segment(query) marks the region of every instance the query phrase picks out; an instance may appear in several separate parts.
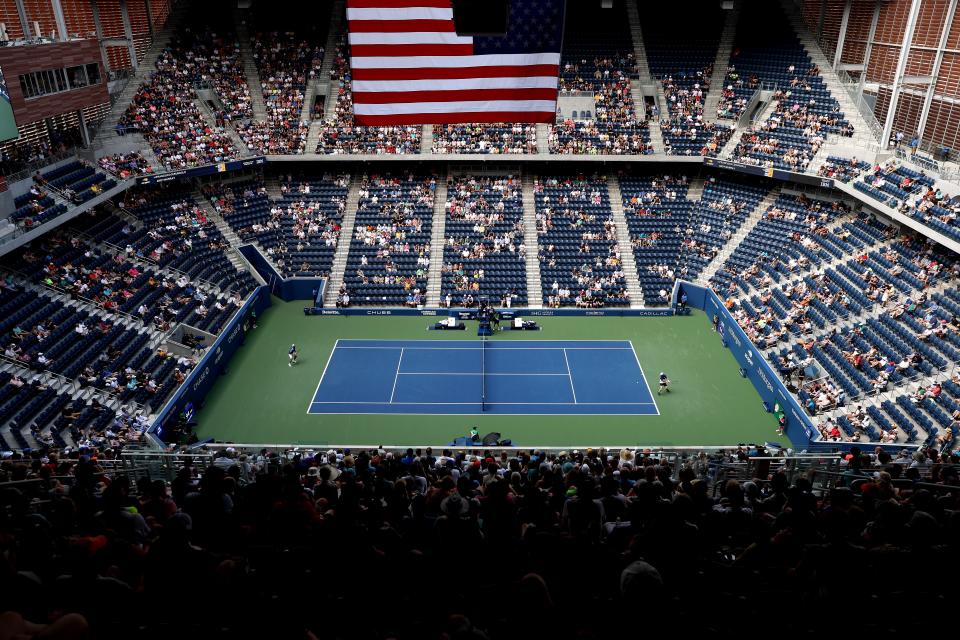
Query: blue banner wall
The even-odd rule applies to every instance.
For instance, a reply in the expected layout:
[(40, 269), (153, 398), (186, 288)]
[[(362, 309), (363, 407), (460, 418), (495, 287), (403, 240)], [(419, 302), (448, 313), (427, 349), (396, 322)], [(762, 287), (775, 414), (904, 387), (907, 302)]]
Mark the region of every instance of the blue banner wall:
[(676, 280), (671, 303), (675, 306), (683, 294), (687, 294), (687, 303), (690, 307), (703, 310), (706, 303), (707, 294), (710, 289)]
[(240, 252), (267, 283), (272, 294), (286, 301), (299, 300), (308, 300), (315, 301), (318, 295), (322, 296), (322, 292), (325, 286), (326, 278), (284, 278), (255, 246), (249, 244), (238, 247)]
[[(786, 434), (795, 448), (806, 449), (816, 431), (809, 417), (749, 339), (715, 293), (710, 289), (682, 281), (677, 289), (677, 294), (687, 293), (689, 305), (704, 311), (708, 317), (718, 316), (720, 336), (770, 411), (778, 404), (787, 416)], [(771, 429), (775, 426), (771, 415)]]
[(238, 250), (257, 272), (270, 288), (271, 293), (280, 297), (280, 285), (283, 278), (257, 248), (252, 244), (238, 246)]
[[(498, 307), (498, 311), (511, 312), (516, 316), (533, 317), (553, 317), (570, 316), (593, 317), (654, 317), (673, 316), (673, 308), (642, 309), (535, 309), (515, 308), (507, 309)], [(321, 316), (333, 315), (400, 316), (447, 316), (456, 314), (467, 309), (433, 309), (399, 308), (393, 309), (371, 308), (364, 308), (326, 309), (314, 308), (311, 314)]]
[(265, 165), (267, 161), (265, 157), (261, 156), (238, 160), (234, 160), (220, 163), (212, 164), (146, 176), (139, 177), (135, 182), (139, 185), (156, 184), (208, 175), (230, 172)]
[(189, 414), (200, 407), (210, 389), (227, 367), (235, 352), (244, 343), (245, 337), (244, 323), (253, 311), (260, 315), (271, 304), (269, 288), (262, 286), (257, 289), (207, 350), (196, 367), (191, 372), (173, 397), (167, 403), (155, 419), (150, 429), (150, 433), (163, 440), (164, 426), (176, 421), (178, 416), (185, 411)]

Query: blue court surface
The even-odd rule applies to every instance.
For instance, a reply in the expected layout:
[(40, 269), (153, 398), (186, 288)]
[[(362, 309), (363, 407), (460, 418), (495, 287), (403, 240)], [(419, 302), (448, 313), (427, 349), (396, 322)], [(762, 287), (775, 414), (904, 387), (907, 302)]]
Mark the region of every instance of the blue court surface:
[(507, 415), (660, 415), (631, 342), (627, 341), (565, 341), (487, 340), (485, 348), (481, 340), (338, 340), (326, 365), (307, 413), (314, 414), (407, 414), (468, 415), (485, 413)]

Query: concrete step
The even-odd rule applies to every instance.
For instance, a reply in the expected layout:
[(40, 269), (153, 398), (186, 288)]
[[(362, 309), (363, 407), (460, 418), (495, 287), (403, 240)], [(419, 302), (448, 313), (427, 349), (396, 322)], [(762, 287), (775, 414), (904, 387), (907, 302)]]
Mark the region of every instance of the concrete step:
[(728, 11), (725, 18), (724, 25), (713, 66), (713, 71), (710, 81), (709, 90), (704, 101), (704, 119), (708, 122), (715, 122), (717, 118), (717, 108), (723, 89), (723, 84), (730, 58), (740, 13), (740, 1), (736, 0), (734, 4), (734, 8)]
[(446, 204), (448, 192), (447, 171), (443, 170), (438, 174), (431, 229), (430, 258), (427, 283), (427, 294), (426, 307), (439, 307), (441, 302), (442, 270), (444, 262), (446, 210)]
[(655, 154), (665, 154), (665, 149), (661, 130), (659, 122), (653, 119), (649, 124), (649, 131), (651, 146)]
[(323, 121), (317, 120), (313, 120), (310, 124), (305, 149), (305, 153), (318, 153), (317, 148), (320, 142), (321, 132), (324, 125)]
[(422, 125), (421, 151), (422, 150), (426, 153), (433, 153), (433, 147), (434, 125), (430, 124)]
[(313, 107), (316, 99), (316, 95), (319, 88), (319, 80), (315, 78), (309, 81), (305, 90), (304, 100), (300, 118), (301, 122), (310, 122), (312, 118)]
[(532, 308), (543, 308), (543, 301), (540, 267), (538, 256), (538, 235), (536, 223), (536, 214), (534, 192), (534, 176), (529, 173), (525, 173), (522, 178), (522, 198), (523, 208), (524, 242), (526, 253), (526, 271), (528, 306)]
[(622, 196), (617, 178), (607, 181), (613, 221), (616, 227), (618, 246), (630, 301), (630, 308), (641, 308), (645, 306), (642, 288), (639, 283), (639, 276), (628, 226), (623, 208)]
[(627, 1), (627, 6), (628, 20), (631, 32), (636, 63), (639, 77), (641, 84), (646, 84), (651, 83), (652, 79), (646, 54), (639, 11), (636, 2), (631, 2)]
[(338, 293), (343, 281), (350, 246), (353, 235), (359, 199), (360, 181), (360, 176), (352, 175), (341, 226), (341, 231), (339, 236), (329, 279), (324, 295), (323, 307), (333, 307), (336, 302)]
[(251, 105), (254, 119), (258, 121), (266, 120), (267, 115), (264, 96), (257, 66), (253, 54), (253, 48), (247, 21), (249, 17), (244, 10), (238, 9), (234, 11), (234, 22), (241, 60), (251, 99)]
[(152, 72), (156, 70), (156, 63), (160, 55), (169, 44), (171, 37), (175, 33), (187, 12), (187, 2), (179, 2), (171, 11), (164, 26), (155, 33), (153, 41), (144, 58), (137, 68), (136, 72), (130, 79), (117, 98), (113, 100), (110, 110), (98, 129), (94, 134), (94, 138), (113, 136), (121, 116), (125, 112), (141, 84), (148, 80)]
[(545, 123), (538, 123), (536, 126), (536, 131), (537, 151), (538, 155), (545, 155), (549, 154), (549, 147), (550, 125)]

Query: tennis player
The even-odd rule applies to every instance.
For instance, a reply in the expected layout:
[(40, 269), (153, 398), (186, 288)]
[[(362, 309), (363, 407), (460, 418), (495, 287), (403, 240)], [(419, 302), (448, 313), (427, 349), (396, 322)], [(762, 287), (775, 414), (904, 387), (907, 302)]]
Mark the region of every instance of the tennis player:
[(298, 352), (295, 344), (292, 344), (288, 352), (288, 366), (291, 367), (297, 363), (298, 356)]
[(665, 391), (669, 393), (670, 391), (669, 384), (670, 386), (670, 380), (664, 372), (659, 373), (659, 382), (658, 395), (660, 395)]

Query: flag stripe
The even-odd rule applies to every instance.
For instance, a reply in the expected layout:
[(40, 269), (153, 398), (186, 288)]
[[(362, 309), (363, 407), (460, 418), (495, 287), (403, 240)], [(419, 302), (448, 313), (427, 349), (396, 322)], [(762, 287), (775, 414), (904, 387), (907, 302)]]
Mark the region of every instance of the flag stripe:
[(369, 8), (347, 9), (347, 21), (362, 20), (409, 20), (416, 19), (439, 20), (453, 20), (452, 8), (419, 7), (412, 8)]
[(361, 80), (413, 80), (446, 79), (499, 78), (533, 77), (540, 76), (551, 76), (556, 84), (559, 72), (559, 65), (527, 65), (521, 66), (460, 67), (448, 68), (411, 68), (407, 69), (391, 68), (372, 69), (354, 68), (352, 75), (355, 85)]
[(356, 115), (356, 124), (364, 126), (389, 126), (431, 124), (470, 123), (511, 123), (515, 122), (536, 123), (553, 123), (556, 118), (555, 110), (541, 112), (532, 111), (512, 112), (495, 112), (489, 111), (467, 112), (410, 113), (398, 115)]
[(420, 31), (399, 33), (387, 32), (370, 32), (350, 33), (349, 38), (351, 45), (373, 45), (378, 44), (389, 45), (412, 44), (440, 44), (473, 45), (473, 37), (459, 36), (454, 32)]
[(365, 104), (395, 105), (399, 104), (441, 102), (455, 102), (460, 103), (482, 101), (518, 101), (522, 100), (543, 101), (555, 101), (557, 97), (557, 90), (537, 88), (531, 89), (512, 89), (498, 88), (496, 89), (456, 90), (354, 93), (355, 113), (358, 105)]
[[(356, 94), (372, 92), (406, 92), (499, 89), (504, 88), (504, 83), (501, 78), (473, 78), (465, 79), (392, 80), (375, 81), (361, 80), (353, 80), (353, 92)], [(555, 91), (558, 86), (557, 76), (537, 76), (517, 78), (512, 79), (509, 88), (514, 89), (551, 89)]]
[(428, 56), (470, 56), (473, 52), (473, 44), (410, 44), (408, 45), (351, 45), (351, 52), (355, 59), (359, 57)]
[(349, 22), (349, 29), (350, 33), (383, 32), (425, 32), (429, 31), (440, 32), (455, 32), (454, 22), (446, 20), (357, 20)]
[(431, 56), (385, 57), (361, 57), (354, 51), (351, 61), (352, 68), (358, 69), (410, 68), (497, 66), (555, 65), (559, 67), (560, 53), (512, 54), (464, 55), (437, 57)]
[(450, 0), (348, 0), (347, 5), (347, 9), (366, 8), (398, 8), (421, 7), (449, 8), (451, 5)]
[(555, 111), (555, 100), (489, 100), (467, 101), (397, 103), (385, 104), (370, 104), (354, 102), (354, 114), (359, 115), (379, 115), (425, 113), (462, 112), (507, 111), (515, 112), (532, 111)]

